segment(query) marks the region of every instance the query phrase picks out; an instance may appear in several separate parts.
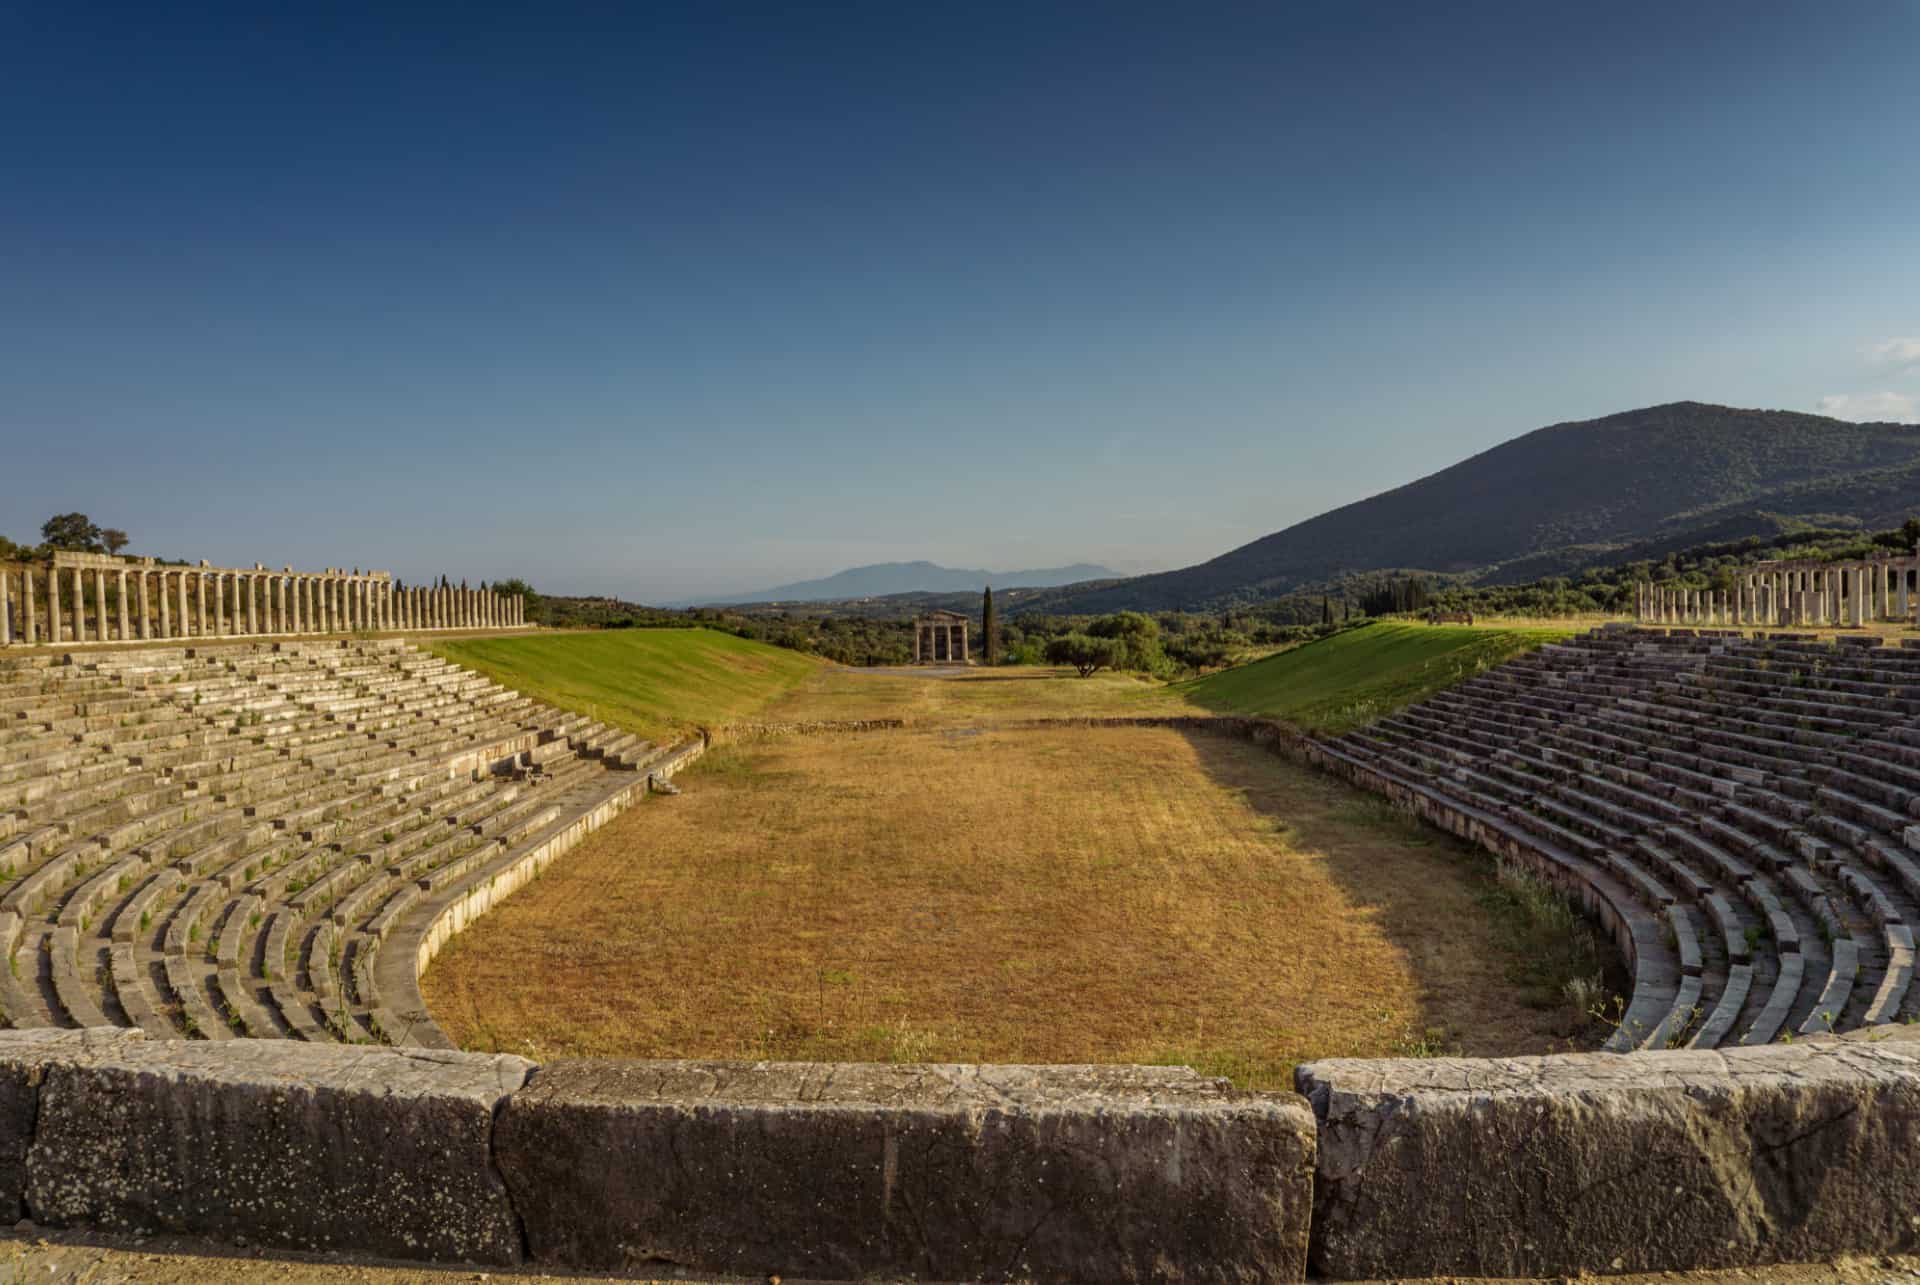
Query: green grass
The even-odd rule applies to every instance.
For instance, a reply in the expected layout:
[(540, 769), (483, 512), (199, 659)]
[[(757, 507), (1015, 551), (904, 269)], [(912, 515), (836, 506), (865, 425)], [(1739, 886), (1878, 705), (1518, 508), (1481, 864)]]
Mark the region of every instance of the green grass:
[(1571, 636), (1569, 628), (1485, 628), (1382, 622), (1356, 628), (1255, 662), (1174, 685), (1193, 703), (1218, 713), (1275, 716), (1314, 732), (1340, 733), (1371, 721), (1543, 644)]
[(559, 707), (580, 712), (662, 743), (699, 727), (749, 718), (819, 669), (822, 663), (802, 654), (714, 631), (696, 629), (638, 629), (444, 641), (428, 644), (435, 654), (477, 671), (506, 686)]

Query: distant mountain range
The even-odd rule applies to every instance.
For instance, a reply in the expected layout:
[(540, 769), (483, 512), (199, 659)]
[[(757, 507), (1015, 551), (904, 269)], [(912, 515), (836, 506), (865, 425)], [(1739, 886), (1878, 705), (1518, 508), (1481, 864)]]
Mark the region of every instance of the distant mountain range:
[(1279, 596), (1362, 571), (1397, 570), (1468, 574), (1481, 583), (1521, 582), (1711, 542), (1772, 535), (1800, 525), (1887, 528), (1920, 511), (1920, 425), (1851, 423), (1813, 415), (1682, 402), (1538, 429), (1417, 481), (1309, 519), (1195, 566), (1105, 584), (1072, 586), (1030, 596), (1020, 610), (1079, 614), (1123, 610), (1212, 609)]
[(1117, 579), (1117, 573), (1099, 565), (1082, 563), (1063, 567), (1007, 572), (945, 567), (926, 561), (875, 564), (848, 569), (822, 579), (799, 582), (750, 593), (687, 599), (667, 606), (721, 605), (742, 603), (839, 601), (911, 593), (977, 592), (990, 585), (996, 588), (1044, 588), (1088, 581)]

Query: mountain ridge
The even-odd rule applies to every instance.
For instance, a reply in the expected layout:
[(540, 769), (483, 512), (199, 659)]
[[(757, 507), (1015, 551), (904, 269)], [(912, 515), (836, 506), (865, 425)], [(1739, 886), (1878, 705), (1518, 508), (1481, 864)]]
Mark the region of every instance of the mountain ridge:
[(1519, 578), (1566, 573), (1607, 559), (1612, 550), (1682, 548), (1711, 531), (1713, 539), (1772, 534), (1798, 523), (1895, 524), (1920, 507), (1920, 425), (1848, 422), (1800, 412), (1746, 409), (1683, 401), (1537, 428), (1424, 477), (1306, 519), (1194, 566), (1082, 588), (1067, 586), (1023, 603), (1023, 610), (1079, 615), (1119, 610), (1205, 610), (1268, 599), (1346, 574), (1391, 568), (1471, 575), (1490, 583)]
[(773, 602), (828, 602), (916, 593), (946, 593), (979, 590), (990, 584), (998, 588), (1050, 588), (1078, 582), (1114, 580), (1119, 574), (1095, 563), (1077, 563), (1059, 567), (1003, 572), (947, 567), (925, 560), (869, 564), (851, 568), (817, 579), (797, 582), (754, 593), (686, 598), (669, 606), (715, 606)]

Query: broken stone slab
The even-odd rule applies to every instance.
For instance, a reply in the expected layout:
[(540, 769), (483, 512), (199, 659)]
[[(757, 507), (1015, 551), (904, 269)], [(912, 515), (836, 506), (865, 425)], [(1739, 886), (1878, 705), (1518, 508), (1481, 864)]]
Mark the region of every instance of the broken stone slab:
[(494, 1109), (526, 1081), (533, 1064), (513, 1056), (311, 1045), (279, 1040), (240, 1040), (215, 1044), (170, 1041), (128, 1042), (89, 1051), (84, 1059), (57, 1055), (44, 1059), (35, 1132), (26, 1160), (26, 1205), (38, 1221), (56, 1225), (86, 1224), (119, 1231), (185, 1233), (311, 1250), (341, 1249), (402, 1258), (509, 1264), (519, 1260), (521, 1240), (511, 1204), (489, 1157)]
[(1920, 1141), (1920, 1044), (1823, 1041), (1762, 1048), (1506, 1059), (1334, 1060), (1301, 1065), (1295, 1079), (1320, 1120), (1312, 1267), (1337, 1279), (1447, 1275), (1516, 1276), (1695, 1269), (1828, 1260), (1841, 1255), (1907, 1253), (1920, 1246), (1920, 1173), (1910, 1159)]
[(667, 1263), (701, 1271), (851, 1278), (1089, 1281), (1292, 1281), (1304, 1278), (1315, 1132), (1306, 1104), (1295, 1095), (1242, 1093), (1178, 1068), (834, 1065), (584, 1061), (545, 1064), (501, 1112), (495, 1153), (524, 1224), (531, 1259), (576, 1267), (633, 1268)]

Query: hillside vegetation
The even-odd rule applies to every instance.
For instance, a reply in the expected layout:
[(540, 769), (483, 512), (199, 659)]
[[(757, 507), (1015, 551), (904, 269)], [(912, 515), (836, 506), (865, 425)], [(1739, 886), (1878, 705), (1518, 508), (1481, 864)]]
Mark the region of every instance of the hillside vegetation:
[(1544, 644), (1571, 635), (1567, 628), (1490, 628), (1381, 622), (1358, 627), (1259, 661), (1173, 685), (1189, 702), (1216, 713), (1269, 716), (1285, 720), (1308, 731), (1334, 733), (1347, 731)]
[(1294, 525), (1197, 566), (1102, 586), (1072, 587), (1039, 595), (1023, 608), (1060, 614), (1205, 609), (1275, 597), (1352, 572), (1386, 569), (1479, 573), (1489, 580), (1522, 580), (1577, 570), (1629, 549), (1642, 558), (1698, 543), (1771, 535), (1798, 525), (1896, 526), (1920, 504), (1920, 425), (1856, 424), (1794, 412), (1750, 410), (1683, 402), (1536, 430), (1422, 479)]
[(796, 652), (705, 629), (644, 629), (459, 640), (429, 643), (430, 650), (539, 700), (584, 713), (660, 742), (702, 726), (748, 718), (819, 670), (822, 662)]

